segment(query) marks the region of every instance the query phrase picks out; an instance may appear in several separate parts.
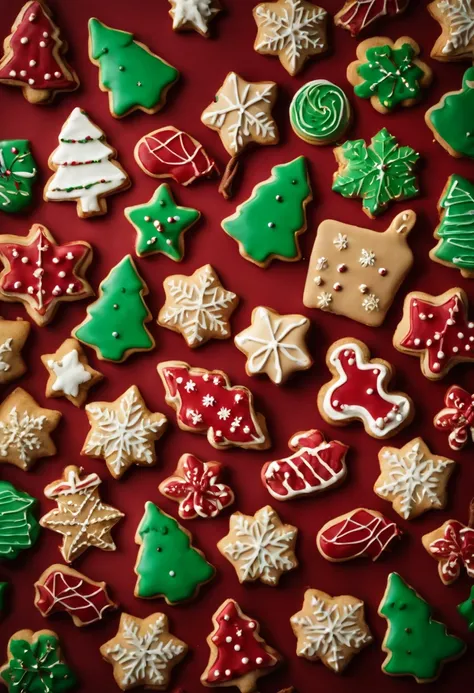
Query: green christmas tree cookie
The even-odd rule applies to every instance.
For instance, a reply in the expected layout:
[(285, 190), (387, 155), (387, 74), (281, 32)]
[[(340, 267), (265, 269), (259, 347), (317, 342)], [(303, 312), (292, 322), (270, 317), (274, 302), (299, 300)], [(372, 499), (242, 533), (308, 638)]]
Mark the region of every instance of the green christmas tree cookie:
[(6, 140), (0, 142), (0, 210), (9, 213), (15, 213), (21, 211), (30, 205), (32, 198), (32, 188), (37, 176), (36, 164), (31, 154), (29, 140)]
[(18, 490), (8, 482), (0, 480), (0, 558), (15, 559), (21, 551), (31, 548), (37, 540), (40, 532), (40, 526), (34, 516), (34, 509), (37, 504), (37, 500), (25, 492)]
[(428, 682), (437, 678), (444, 663), (460, 657), (465, 650), (465, 643), (460, 639), (448, 634), (445, 625), (432, 619), (430, 606), (396, 573), (391, 573), (388, 578), (387, 588), (379, 608), (379, 614), (388, 621), (388, 628), (381, 648), (388, 654), (381, 667), (384, 673), (395, 676), (411, 675), (420, 683)]
[(134, 227), (137, 233), (136, 252), (139, 257), (158, 253), (162, 253), (178, 262), (183, 259), (184, 251), (184, 234), (200, 217), (200, 212), (194, 209), (179, 206), (175, 204), (170, 188), (167, 184), (162, 184), (156, 190), (154, 195), (148, 203), (126, 208), (124, 212), (125, 216)]
[(34, 632), (30, 630), (22, 630), (15, 633), (10, 639), (8, 645), (8, 661), (0, 669), (0, 676), (8, 687), (9, 693), (62, 693), (76, 685), (76, 677), (63, 660), (58, 637), (53, 631), (45, 630)]
[(463, 75), (462, 89), (446, 93), (441, 100), (426, 112), (425, 119), (428, 126), (432, 131), (436, 140), (454, 157), (467, 157), (474, 158), (474, 67), (469, 67)]
[(138, 576), (135, 591), (135, 597), (148, 598), (164, 597), (167, 603), (172, 604), (193, 598), (201, 586), (212, 579), (215, 573), (214, 567), (208, 563), (203, 554), (191, 545), (191, 535), (175, 519), (163, 512), (153, 502), (146, 502), (145, 512), (136, 534), (136, 541), (140, 546), (135, 572)]
[(361, 198), (363, 202), (363, 211), (372, 218), (384, 212), (392, 201), (399, 201), (418, 196), (419, 190), (414, 171), (420, 155), (409, 146), (399, 146), (395, 137), (384, 127), (373, 137), (369, 146), (362, 139), (345, 142), (342, 146), (335, 148), (334, 152), (339, 168), (334, 175), (332, 189), (347, 198)]
[(274, 167), (271, 172), (271, 177), (256, 186), (250, 198), (238, 207), (235, 214), (223, 220), (222, 227), (226, 233), (238, 242), (240, 254), (246, 259), (262, 267), (266, 267), (275, 259), (287, 261), (295, 261), (300, 259), (301, 255), (297, 237), (307, 229), (305, 207), (312, 197), (305, 158), (301, 156), (290, 162)]
[(89, 53), (91, 61), (100, 67), (99, 86), (104, 91), (109, 91), (109, 105), (112, 116), (119, 118), (125, 116), (138, 108), (152, 115), (164, 105), (168, 89), (178, 80), (180, 74), (175, 68), (149, 50), (147, 46), (133, 39), (133, 34), (106, 26), (97, 19), (93, 18), (89, 20)]
[(125, 360), (135, 351), (148, 351), (153, 349), (155, 342), (144, 324), (152, 319), (143, 297), (148, 293), (148, 288), (141, 278), (130, 255), (127, 255), (115, 266), (101, 283), (99, 289), (99, 298), (87, 308), (88, 317), (73, 331), (73, 336), (83, 343), (94, 348), (99, 359), (120, 362)]
[(465, 601), (458, 605), (457, 609), (460, 614), (467, 622), (469, 631), (474, 631), (474, 586), (471, 587), (470, 596)]

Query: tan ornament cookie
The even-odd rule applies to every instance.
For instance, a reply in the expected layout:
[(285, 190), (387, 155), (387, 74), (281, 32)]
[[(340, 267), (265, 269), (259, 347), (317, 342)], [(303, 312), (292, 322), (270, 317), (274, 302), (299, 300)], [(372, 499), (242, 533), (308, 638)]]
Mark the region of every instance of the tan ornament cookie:
[(442, 32), (435, 42), (431, 52), (431, 57), (440, 61), (449, 61), (470, 60), (474, 59), (474, 5), (472, 0), (434, 0), (428, 4), (427, 8), (431, 15), (439, 22)]
[(56, 455), (56, 448), (49, 434), (57, 427), (62, 414), (58, 411), (40, 407), (32, 397), (23, 388), (17, 388), (0, 404), (0, 463), (9, 463), (27, 472), (38, 459)]
[(457, 520), (450, 519), (432, 532), (423, 535), (422, 540), (423, 545), (429, 555), (438, 561), (438, 570), (441, 581), (446, 585), (450, 585), (458, 579), (463, 568), (470, 579), (474, 579), (474, 500), (471, 500), (469, 511), (469, 518), (467, 526)]
[(394, 509), (404, 520), (411, 520), (431, 509), (443, 509), (447, 501), (447, 483), (454, 470), (455, 462), (448, 458), (432, 453), (422, 438), (418, 437), (412, 440), (401, 448), (383, 447), (378, 454), (381, 472), (374, 486), (374, 492), (380, 497), (391, 502)]
[(249, 376), (264, 373), (276, 384), (284, 383), (293, 372), (310, 368), (313, 362), (306, 345), (305, 338), (310, 326), (310, 320), (304, 316), (297, 314), (281, 315), (272, 309), (262, 306), (253, 309), (250, 326), (235, 336), (234, 341), (237, 347), (247, 357), (246, 371)]
[(222, 10), (219, 0), (169, 0), (171, 7), (169, 13), (173, 20), (172, 28), (175, 32), (193, 30), (205, 37), (209, 36), (209, 22)]
[(273, 586), (277, 585), (282, 574), (297, 567), (298, 563), (295, 553), (295, 548), (298, 530), (296, 527), (283, 523), (276, 512), (271, 506), (265, 506), (259, 510), (252, 516), (245, 515), (239, 512), (234, 513), (230, 518), (229, 533), (218, 542), (217, 546), (222, 555), (233, 565), (240, 583), (260, 581), (265, 584)]
[(159, 440), (166, 430), (167, 420), (162, 413), (153, 413), (148, 409), (138, 388), (133, 385), (122, 395), (113, 402), (93, 402), (87, 405), (85, 409), (91, 427), (80, 453), (91, 457), (104, 459), (109, 471), (114, 478), (119, 479), (134, 464), (141, 466), (153, 466), (156, 462), (155, 441)]
[(39, 524), (64, 536), (60, 550), (66, 563), (71, 563), (90, 547), (96, 547), (106, 551), (114, 551), (116, 547), (111, 535), (111, 530), (124, 515), (119, 510), (102, 502), (98, 490), (101, 483), (100, 477), (94, 473), (85, 476), (82, 469), (76, 466), (67, 466), (64, 470), (62, 478), (47, 485), (44, 491), (46, 498), (56, 501), (58, 507), (42, 517)]
[(21, 355), (21, 352), (29, 334), (31, 326), (29, 322), (21, 319), (13, 320), (5, 320), (0, 317), (0, 384), (4, 385), (22, 376), (27, 370), (26, 365)]
[(344, 595), (333, 597), (322, 591), (314, 589), (308, 589), (305, 593), (302, 609), (291, 617), (290, 622), (294, 633), (297, 639), (297, 655), (312, 661), (321, 660), (325, 666), (337, 673), (341, 673), (346, 667), (354, 656), (366, 646), (371, 643), (373, 639), (364, 617), (364, 602), (352, 596)]
[(172, 275), (167, 277), (163, 283), (166, 299), (158, 315), (158, 324), (181, 334), (190, 348), (195, 348), (204, 344), (211, 339), (226, 339), (230, 337), (231, 332), (229, 320), (239, 301), (238, 296), (223, 287), (216, 272), (211, 265), (207, 264), (199, 268), (191, 275)]
[(258, 30), (254, 45), (254, 51), (264, 55), (277, 55), (282, 65), (290, 75), (294, 76), (300, 72), (309, 58), (327, 51), (328, 47), (326, 28), (328, 13), (322, 8), (305, 0), (276, 0), (276, 2), (264, 2), (257, 5), (253, 10), (253, 14)]
[(408, 245), (407, 238), (416, 221), (416, 215), (411, 209), (397, 215), (384, 233), (332, 220), (323, 221), (318, 228), (309, 264), (303, 298), (304, 306), (342, 315), (372, 327), (382, 324), (399, 288), (413, 263), (413, 254)]
[(42, 355), (41, 360), (49, 374), (46, 390), (46, 396), (50, 398), (64, 397), (76, 406), (81, 407), (87, 398), (89, 389), (102, 380), (104, 376), (89, 365), (87, 357), (79, 342), (72, 338), (67, 338), (54, 353)]
[(172, 670), (185, 656), (188, 650), (188, 645), (169, 632), (169, 621), (165, 614), (157, 612), (143, 619), (122, 612), (117, 634), (100, 647), (100, 652), (105, 661), (112, 665), (114, 678), (119, 688), (124, 691), (143, 686), (147, 689), (158, 690), (168, 690)]

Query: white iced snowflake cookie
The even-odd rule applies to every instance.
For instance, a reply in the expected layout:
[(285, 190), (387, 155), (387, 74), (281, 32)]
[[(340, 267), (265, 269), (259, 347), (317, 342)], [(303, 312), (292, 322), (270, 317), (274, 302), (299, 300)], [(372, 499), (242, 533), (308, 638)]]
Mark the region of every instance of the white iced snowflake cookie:
[(64, 397), (78, 407), (82, 406), (87, 398), (89, 389), (102, 380), (104, 375), (89, 365), (87, 357), (79, 342), (72, 338), (67, 338), (54, 353), (41, 356), (42, 363), (48, 371), (49, 377), (46, 386), (46, 396), (51, 398)]
[(173, 20), (173, 30), (177, 31), (194, 30), (203, 36), (207, 37), (209, 33), (209, 23), (221, 10), (221, 6), (219, 0), (169, 0), (171, 7), (169, 13)]
[(473, 60), (474, 54), (474, 0), (434, 0), (428, 6), (429, 13), (440, 23), (442, 32), (436, 41), (431, 52), (431, 57), (441, 61)]

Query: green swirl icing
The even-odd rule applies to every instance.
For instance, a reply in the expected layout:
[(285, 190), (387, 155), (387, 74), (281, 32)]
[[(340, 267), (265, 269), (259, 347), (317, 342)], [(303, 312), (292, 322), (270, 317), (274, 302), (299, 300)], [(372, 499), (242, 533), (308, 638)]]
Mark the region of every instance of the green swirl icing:
[(323, 79), (309, 82), (300, 89), (295, 95), (290, 106), (290, 118), (292, 126), (297, 134), (304, 139), (320, 142), (333, 142), (340, 138), (348, 127), (351, 116), (350, 104), (344, 91), (336, 85)]

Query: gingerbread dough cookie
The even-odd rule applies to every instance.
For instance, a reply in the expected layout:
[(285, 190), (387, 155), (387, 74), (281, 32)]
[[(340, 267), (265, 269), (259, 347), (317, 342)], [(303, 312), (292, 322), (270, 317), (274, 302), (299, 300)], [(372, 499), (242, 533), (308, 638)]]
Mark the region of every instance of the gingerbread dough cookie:
[(22, 376), (27, 370), (26, 365), (21, 355), (21, 352), (29, 334), (31, 326), (29, 322), (21, 319), (13, 320), (5, 320), (0, 317), (0, 384), (4, 385)]
[(222, 10), (221, 5), (219, 0), (169, 0), (171, 7), (169, 13), (173, 20), (172, 28), (175, 32), (193, 30), (205, 37), (209, 36), (209, 22)]
[(102, 380), (104, 375), (89, 365), (87, 357), (79, 342), (72, 338), (67, 338), (54, 353), (41, 355), (42, 362), (48, 372), (49, 376), (46, 386), (46, 396), (51, 398), (64, 397), (76, 406), (81, 407), (87, 398), (89, 389)]
[(473, 503), (471, 502), (469, 522), (467, 526), (456, 520), (451, 519), (445, 522), (441, 526), (429, 533), (423, 535), (422, 540), (423, 545), (429, 555), (438, 561), (438, 570), (441, 581), (446, 585), (450, 585), (457, 580), (464, 568), (470, 580), (474, 578), (474, 518)]
[(474, 59), (474, 5), (472, 0), (433, 0), (427, 7), (431, 15), (439, 22), (442, 32), (435, 42), (431, 52), (431, 57), (440, 61), (449, 61), (470, 60)]

